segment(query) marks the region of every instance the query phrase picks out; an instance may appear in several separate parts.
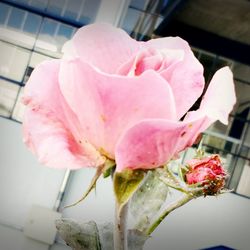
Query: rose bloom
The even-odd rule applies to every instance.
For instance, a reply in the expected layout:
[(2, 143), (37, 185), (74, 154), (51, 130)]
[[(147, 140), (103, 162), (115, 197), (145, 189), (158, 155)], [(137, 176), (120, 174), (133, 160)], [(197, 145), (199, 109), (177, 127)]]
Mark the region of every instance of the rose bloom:
[[(116, 171), (121, 171), (125, 169), (149, 169), (158, 167), (166, 163), (180, 152), (195, 142), (196, 137), (212, 123), (217, 120), (227, 124), (228, 115), (235, 102), (235, 95), (232, 74), (229, 68), (225, 67), (216, 72), (210, 83), (198, 110), (189, 112), (190, 108), (202, 94), (204, 86), (203, 68), (192, 52), (187, 42), (178, 37), (170, 37), (154, 39), (146, 42), (139, 42), (131, 38), (123, 30), (115, 28), (107, 24), (92, 24), (79, 29), (70, 41), (64, 45), (62, 58), (46, 61), (36, 67), (31, 76), (25, 88), (23, 101), (27, 107), (23, 122), (24, 140), (27, 145), (38, 157), (41, 162), (49, 167), (76, 169), (86, 167), (97, 167), (104, 163), (106, 158), (116, 160)], [(184, 120), (180, 120), (185, 115)]]
[(218, 155), (212, 155), (212, 156), (204, 158), (205, 159), (194, 159), (188, 162), (188, 165), (187, 163), (189, 169), (185, 176), (187, 184), (197, 184), (199, 183), (204, 186), (203, 193), (206, 195), (214, 195), (220, 192), (220, 190), (224, 187), (227, 174), (222, 165), (220, 159)]

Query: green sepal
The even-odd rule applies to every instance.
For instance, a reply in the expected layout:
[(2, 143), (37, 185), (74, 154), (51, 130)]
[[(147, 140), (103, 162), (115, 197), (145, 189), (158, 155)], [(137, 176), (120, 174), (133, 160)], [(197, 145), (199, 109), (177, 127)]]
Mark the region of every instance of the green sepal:
[(99, 178), (103, 172), (103, 170), (105, 166), (105, 164), (102, 165), (98, 167), (94, 176), (92, 179), (90, 184), (85, 192), (81, 198), (77, 201), (72, 204), (66, 206), (63, 208), (67, 208), (72, 207), (78, 204), (83, 201), (96, 186), (96, 183)]
[(118, 205), (120, 207), (126, 204), (132, 196), (133, 194), (137, 189), (144, 177), (144, 171), (142, 170), (125, 170), (122, 172), (116, 172), (115, 171), (113, 183), (114, 181), (114, 191)]
[(116, 164), (114, 160), (106, 159), (105, 165), (103, 171), (103, 178), (106, 178), (113, 174), (114, 170), (115, 170)]

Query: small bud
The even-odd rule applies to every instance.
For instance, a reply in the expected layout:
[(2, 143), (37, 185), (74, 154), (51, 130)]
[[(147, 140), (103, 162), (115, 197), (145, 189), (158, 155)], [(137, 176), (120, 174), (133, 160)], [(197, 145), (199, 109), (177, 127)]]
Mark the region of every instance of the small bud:
[(212, 156), (201, 159), (194, 159), (188, 162), (187, 164), (188, 170), (186, 173), (185, 177), (185, 181), (190, 185), (195, 184), (199, 184), (199, 183), (204, 187), (203, 191), (204, 195), (215, 195), (219, 193), (224, 188), (225, 184), (225, 180), (227, 176), (227, 174), (221, 163), (221, 161), (218, 155), (212, 155)]

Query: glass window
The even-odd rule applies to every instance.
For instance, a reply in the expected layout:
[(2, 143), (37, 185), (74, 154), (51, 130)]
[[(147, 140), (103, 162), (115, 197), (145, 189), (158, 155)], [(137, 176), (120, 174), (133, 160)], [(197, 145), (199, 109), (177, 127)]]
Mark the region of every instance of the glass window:
[(44, 10), (46, 8), (48, 1), (49, 0), (8, 0), (6, 1), (11, 2), (19, 4), (23, 6), (31, 7), (35, 9)]
[(0, 75), (10, 79), (13, 80), (21, 82), (23, 78), (28, 62), (29, 56), (29, 51), (27, 50), (22, 49), (7, 43), (3, 42), (0, 41), (0, 55), (1, 53), (0, 62)]
[(11, 8), (7, 5), (0, 3), (0, 25), (2, 25), (6, 23), (6, 20), (9, 12)]
[(12, 116), (13, 119), (17, 121), (22, 122), (23, 118), (23, 114), (24, 114), (25, 107), (21, 100), (22, 100), (23, 93), (23, 89), (25, 88), (22, 87), (19, 92), (18, 94), (17, 101), (16, 101)]
[(88, 24), (94, 22), (95, 19), (100, 5), (100, 0), (86, 0), (84, 3), (84, 5), (82, 11), (78, 13), (82, 13), (79, 18), (79, 22), (83, 24)]
[(240, 63), (234, 63), (233, 69), (234, 73), (234, 78), (235, 78), (242, 81), (250, 83), (250, 67), (249, 65), (245, 65)]
[(30, 13), (28, 13), (24, 24), (23, 31), (26, 32), (33, 34), (35, 36), (37, 33), (39, 29), (41, 21), (42, 20), (40, 16)]
[(63, 25), (61, 24), (58, 31), (57, 36), (62, 38), (63, 39), (68, 40), (72, 37), (74, 30), (71, 26)]
[(63, 16), (66, 8), (67, 6), (67, 1), (65, 0), (52, 0), (50, 1), (49, 2), (49, 3), (48, 7), (46, 11), (51, 14), (58, 16)]
[(29, 64), (26, 69), (24, 78), (23, 83), (24, 85), (27, 82), (32, 72), (37, 65), (42, 62), (48, 59), (51, 59), (51, 57), (47, 56), (34, 52), (33, 52), (30, 59)]
[(144, 9), (146, 4), (145, 5), (145, 1), (137, 0), (131, 0), (130, 7), (137, 8), (135, 9), (143, 10)]
[(34, 68), (40, 63), (48, 59), (51, 59), (51, 57), (44, 55), (39, 53), (33, 52), (30, 59), (29, 66), (29, 67)]
[(10, 15), (7, 25), (12, 28), (19, 29), (23, 28), (22, 27), (23, 22), (24, 24), (25, 18), (25, 11), (15, 8), (13, 8), (10, 14)]
[[(43, 10), (47, 7), (48, 1), (49, 0), (29, 0), (28, 2), (30, 6), (31, 6), (35, 9)], [(18, 0), (21, 1), (23, 0)]]
[(28, 4), (29, 0), (8, 0), (6, 1), (20, 4), (24, 5)]
[(236, 192), (243, 195), (250, 197), (250, 166), (250, 161), (249, 161), (244, 164), (240, 180), (239, 179), (239, 184), (238, 184)]
[(71, 38), (76, 29), (74, 27), (67, 25), (61, 23), (50, 19), (45, 18), (42, 27), (41, 31), (36, 42), (35, 50), (40, 52), (45, 53), (48, 55), (56, 57), (60, 57), (61, 55), (61, 50), (64, 43)]
[(54, 36), (55, 33), (57, 28), (58, 22), (55, 21), (51, 19), (45, 18), (42, 25), (41, 31), (41, 35), (50, 36)]
[(84, 1), (80, 0), (70, 0), (72, 1), (67, 1), (67, 5), (65, 9), (64, 13), (62, 13), (64, 17), (66, 17), (68, 19), (72, 20), (76, 20), (79, 12), (81, 11), (81, 6), (83, 5)]
[(135, 9), (129, 8), (126, 15), (123, 23), (123, 27), (121, 27), (129, 33), (129, 34), (133, 31), (135, 26), (137, 22), (137, 21), (142, 13), (142, 12)]
[[(10, 42), (19, 46), (19, 45), (26, 48), (32, 49), (34, 45), (37, 32), (38, 32), (42, 18), (40, 16), (30, 13), (26, 11), (20, 11), (19, 9), (15, 8), (10, 8), (10, 13), (9, 17), (10, 18), (6, 17), (6, 21), (8, 26), (0, 27), (0, 38), (5, 41)], [(15, 16), (16, 14), (17, 12), (17, 16)]]
[(10, 82), (0, 79), (0, 115), (7, 117), (10, 117), (11, 114), (13, 109), (18, 92), (19, 88), (19, 86)]

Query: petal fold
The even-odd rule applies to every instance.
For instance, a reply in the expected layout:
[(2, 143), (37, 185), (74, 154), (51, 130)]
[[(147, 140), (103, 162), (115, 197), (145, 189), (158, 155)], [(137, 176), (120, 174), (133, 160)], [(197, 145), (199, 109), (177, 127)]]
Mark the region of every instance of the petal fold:
[(140, 168), (156, 168), (166, 163), (174, 157), (181, 151), (190, 146), (194, 143), (198, 135), (209, 127), (214, 121), (219, 120), (225, 124), (228, 122), (228, 116), (232, 109), (236, 101), (232, 73), (228, 67), (224, 67), (216, 72), (206, 92), (199, 109), (188, 113), (183, 121), (184, 122), (178, 122), (155, 119), (142, 121), (126, 131), (124, 133), (118, 143), (115, 151), (117, 166), (117, 172), (127, 168), (135, 169)]
[(151, 118), (161, 118), (165, 119), (176, 120), (176, 116), (174, 98), (171, 89), (166, 81), (154, 71), (149, 70), (137, 77), (130, 77), (106, 74), (94, 68), (89, 64), (84, 62), (79, 59), (73, 60), (64, 60), (61, 67), (60, 76), (60, 82), (62, 91), (69, 105), (78, 116), (81, 126), (84, 130), (88, 140), (99, 150), (103, 152), (107, 156), (114, 159), (114, 151), (115, 145), (118, 140), (121, 133), (129, 127), (144, 119)]
[(188, 113), (184, 120), (189, 121), (187, 120), (192, 120), (205, 115), (207, 118), (207, 123), (208, 121), (207, 127), (217, 120), (221, 121), (223, 124), (228, 125), (228, 120), (229, 114), (232, 110), (236, 102), (235, 87), (234, 89), (233, 75), (229, 67), (226, 66), (218, 70), (214, 75), (211, 81), (203, 98), (200, 106), (198, 110), (194, 111)]
[(65, 101), (61, 93), (58, 82), (58, 76), (60, 61), (58, 60), (53, 60), (51, 61), (47, 61), (39, 65), (32, 74), (25, 88), (23, 101), (27, 106), (23, 123), (23, 128), (24, 140), (27, 145), (38, 157), (41, 162), (48, 166), (58, 168), (65, 168), (74, 169), (89, 166), (96, 166), (101, 164), (103, 160), (98, 152), (86, 140), (83, 135), (77, 118)]
[(183, 150), (187, 147), (192, 145), (196, 139), (195, 135), (200, 133), (200, 131), (206, 119), (204, 117), (197, 120), (188, 122), (177, 122), (160, 119), (144, 120), (126, 131), (118, 142), (115, 153), (117, 166), (117, 171), (121, 171), (125, 169), (147, 169), (156, 168), (165, 164)]
[[(72, 43), (75, 48), (75, 53), (83, 60), (91, 64), (99, 69), (104, 72), (109, 73), (115, 73), (121, 64), (127, 61), (138, 51), (140, 47), (140, 43), (131, 38), (126, 32), (121, 29), (118, 29), (108, 24), (102, 23), (97, 23), (95, 24), (88, 25), (79, 29), (73, 37), (72, 39)], [(68, 51), (70, 54), (70, 50), (65, 50)]]
[(195, 57), (190, 47), (186, 41), (178, 37), (168, 37), (155, 39), (150, 40), (144, 44), (145, 47), (149, 47), (161, 50), (167, 49), (170, 50), (180, 50), (184, 51), (184, 55), (183, 60), (179, 61), (170, 67), (165, 70), (160, 73), (169, 83), (171, 87), (174, 94), (176, 104), (177, 112), (177, 116), (179, 120), (192, 106), (202, 93), (204, 86), (203, 67), (199, 61)]

